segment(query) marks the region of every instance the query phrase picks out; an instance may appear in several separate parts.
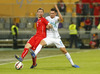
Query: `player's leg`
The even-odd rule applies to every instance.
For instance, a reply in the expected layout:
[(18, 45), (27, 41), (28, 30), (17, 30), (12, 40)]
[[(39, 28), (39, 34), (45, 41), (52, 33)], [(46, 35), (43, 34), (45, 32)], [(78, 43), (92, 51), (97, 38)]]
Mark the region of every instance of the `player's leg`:
[(35, 68), (37, 65), (36, 61), (37, 57), (36, 55), (34, 59), (32, 56), (32, 61), (33, 63), (31, 67), (29, 68), (31, 69)]
[(43, 40), (42, 39), (39, 45), (38, 45), (35, 51), (34, 53), (34, 51), (30, 49), (30, 52), (33, 58), (35, 58), (35, 56), (39, 53), (42, 48), (42, 46), (46, 45), (46, 42)]
[(25, 46), (21, 56), (23, 58), (26, 56), (30, 48), (32, 47), (31, 44), (27, 43)]
[(42, 47), (42, 46), (47, 45), (49, 45), (53, 43), (53, 42), (52, 38), (46, 37), (48, 38), (44, 38), (40, 43), (36, 49), (35, 54), (36, 55), (39, 53)]
[(28, 42), (25, 46), (25, 47), (22, 53), (21, 57), (17, 55), (15, 55), (15, 58), (20, 61), (22, 62), (24, 58), (27, 54), (29, 50), (31, 47), (31, 46)]
[(30, 51), (32, 56), (35, 57), (40, 51), (42, 47), (42, 46), (47, 45), (49, 45), (53, 43), (51, 38), (43, 38), (45, 39), (41, 40), (40, 44), (38, 45), (35, 51), (36, 52)]
[(67, 51), (65, 47), (61, 47), (60, 50), (64, 53), (66, 57), (69, 61), (71, 64), (72, 65), (74, 65), (74, 63), (70, 55)]
[(21, 57), (17, 55), (15, 55), (15, 58), (20, 61), (22, 62), (24, 57), (26, 56), (30, 48), (34, 45), (35, 41), (35, 36), (34, 36), (30, 38), (26, 44), (22, 53)]
[(73, 67), (78, 68), (80, 67), (76, 65), (75, 65), (70, 55), (67, 51), (64, 45), (60, 39), (56, 39), (55, 42), (56, 47), (59, 48), (60, 48), (60, 50), (64, 53), (66, 57), (69, 61)]
[(60, 50), (64, 53), (66, 57), (69, 61), (71, 63), (72, 67), (79, 68), (79, 66), (74, 64), (74, 63), (70, 55), (67, 51), (65, 47), (61, 47)]
[(36, 49), (35, 54), (36, 55), (39, 53), (42, 48), (42, 46), (46, 45), (46, 42), (43, 40), (42, 40)]
[(74, 61), (73, 63), (72, 59), (70, 55), (65, 48), (65, 47), (61, 40), (60, 39), (56, 39), (55, 44), (58, 49), (59, 47), (61, 51), (65, 54), (66, 58), (70, 61), (71, 65), (74, 65)]
[[(38, 46), (40, 42), (43, 38), (39, 37), (36, 37), (36, 40), (34, 41), (36, 41), (33, 48), (29, 50), (31, 51), (35, 51), (37, 46)], [(37, 59), (36, 55), (34, 59), (32, 56), (32, 62), (33, 62), (31, 67), (29, 68), (31, 69), (36, 67), (37, 66), (36, 59)], [(33, 54), (33, 53), (32, 52), (32, 54)]]

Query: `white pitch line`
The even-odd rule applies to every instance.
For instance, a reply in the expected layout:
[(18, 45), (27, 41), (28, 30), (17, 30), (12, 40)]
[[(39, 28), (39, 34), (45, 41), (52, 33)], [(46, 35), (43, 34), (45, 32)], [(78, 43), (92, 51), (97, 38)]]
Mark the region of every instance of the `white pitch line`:
[[(64, 54), (60, 54), (60, 55), (49, 56), (37, 58), (38, 59), (50, 58), (51, 57), (62, 56)], [(0, 64), (0, 65), (11, 64), (9, 63), (13, 63), (15, 62), (11, 62), (7, 63), (4, 63)], [(28, 61), (32, 59), (26, 59), (28, 60), (24, 60), (24, 61)]]
[(16, 60), (14, 58), (12, 59), (0, 59), (0, 62), (5, 61), (11, 61)]
[[(65, 55), (63, 54), (59, 54), (61, 55), (56, 55), (43, 57), (38, 58), (36, 59), (41, 59), (53, 57)], [(91, 50), (85, 50), (83, 51), (76, 52), (72, 52), (69, 54), (74, 53), (86, 52), (93, 51)], [(9, 63), (13, 63), (15, 62), (10, 62), (8, 63), (4, 63), (0, 64), (0, 65), (11, 64)], [(24, 60), (24, 61), (28, 61), (32, 59), (26, 59), (28, 60)], [(7, 59), (7, 61), (8, 61), (8, 60)]]

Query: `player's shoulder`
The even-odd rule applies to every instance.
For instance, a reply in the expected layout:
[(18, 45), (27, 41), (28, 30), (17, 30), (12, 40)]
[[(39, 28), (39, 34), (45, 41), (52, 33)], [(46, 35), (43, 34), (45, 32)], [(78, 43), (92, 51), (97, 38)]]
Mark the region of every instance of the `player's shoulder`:
[(44, 17), (41, 18), (42, 22), (43, 21), (47, 19)]
[(60, 17), (56, 16), (54, 17), (57, 19)]
[(50, 16), (47, 16), (46, 19), (50, 18)]
[(45, 19), (45, 17), (43, 17), (40, 19)]

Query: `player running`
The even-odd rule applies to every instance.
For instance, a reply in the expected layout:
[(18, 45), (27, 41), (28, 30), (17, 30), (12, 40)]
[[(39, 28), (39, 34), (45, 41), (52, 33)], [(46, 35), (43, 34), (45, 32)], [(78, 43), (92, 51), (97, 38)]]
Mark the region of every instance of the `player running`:
[[(48, 29), (52, 27), (52, 25), (43, 17), (44, 11), (42, 8), (40, 8), (37, 10), (38, 20), (36, 24), (37, 28), (37, 31), (35, 35), (29, 39), (25, 46), (23, 51), (21, 57), (17, 55), (15, 55), (15, 58), (20, 61), (22, 62), (24, 58), (27, 54), (30, 48), (31, 49), (34, 51), (40, 42), (40, 41), (46, 37), (46, 27)], [(33, 64), (30, 68), (32, 68), (37, 65), (36, 62), (36, 56), (34, 59), (32, 56)]]
[[(37, 47), (35, 51), (34, 53), (34, 51), (30, 49), (30, 52), (33, 58), (38, 54), (42, 47), (42, 46), (46, 45), (55, 44), (57, 48), (61, 48), (59, 49), (64, 53), (66, 57), (70, 62), (72, 66), (72, 67), (79, 68), (79, 66), (74, 64), (74, 63), (70, 55), (67, 51), (65, 47), (60, 38), (61, 38), (58, 32), (58, 25), (60, 20), (63, 20), (61, 13), (60, 13), (58, 8), (56, 4), (55, 7), (57, 9), (52, 8), (50, 12), (50, 16), (47, 16), (46, 18), (50, 23), (51, 25), (52, 23), (53, 28), (52, 28), (48, 30), (47, 31), (47, 37), (42, 40), (41, 41), (39, 45)], [(57, 13), (56, 12), (58, 12), (59, 18), (57, 15), (56, 17)], [(58, 11), (56, 11), (56, 10), (57, 10)]]

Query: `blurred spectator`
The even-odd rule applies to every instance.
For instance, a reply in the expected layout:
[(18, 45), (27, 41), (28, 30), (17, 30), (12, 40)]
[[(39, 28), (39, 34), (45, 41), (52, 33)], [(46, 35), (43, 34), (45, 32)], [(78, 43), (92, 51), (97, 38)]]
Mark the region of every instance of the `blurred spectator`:
[(81, 19), (80, 15), (81, 17), (82, 13), (82, 9), (83, 9), (82, 1), (80, 0), (77, 2), (76, 3), (76, 8), (77, 20), (77, 27), (80, 27)]
[(88, 15), (89, 13), (89, 0), (81, 0), (83, 4), (83, 15)]
[(95, 26), (98, 26), (99, 22), (99, 17), (98, 17), (100, 14), (100, 6), (96, 3), (94, 7), (94, 11), (95, 21)]
[(96, 2), (96, 3), (100, 4), (100, 0), (95, 0)]
[(100, 22), (99, 25), (97, 27), (98, 30), (100, 30)]
[[(84, 27), (86, 31), (89, 31), (90, 31), (92, 27), (90, 18), (88, 16), (85, 21), (84, 20), (85, 26)], [(85, 32), (87, 33), (89, 32)]]
[(95, 3), (94, 8), (94, 16), (98, 16), (99, 14), (100, 7), (99, 7), (98, 3)]
[(68, 47), (72, 48), (73, 43), (75, 43), (75, 48), (77, 48), (77, 34), (76, 23), (75, 25), (72, 21), (72, 25), (71, 23), (69, 27), (70, 37), (70, 46)]
[(63, 24), (64, 20), (60, 20), (58, 27), (59, 28), (63, 28)]
[(63, 24), (60, 22), (58, 26), (58, 28), (63, 28)]
[(62, 1), (64, 0), (59, 0), (61, 1), (58, 1), (57, 5), (59, 10), (63, 16), (64, 15), (66, 14), (66, 6), (64, 2)]
[(90, 15), (93, 15), (94, 11), (94, 6), (95, 0), (89, 0), (89, 4), (90, 12), (89, 11)]
[(17, 49), (18, 48), (17, 43), (18, 30), (17, 23), (14, 23), (11, 28), (11, 30), (13, 38), (13, 49)]
[(92, 39), (89, 44), (91, 49), (92, 48), (95, 49), (93, 48), (98, 48), (99, 47), (99, 43), (98, 34), (96, 33), (92, 35)]
[(91, 47), (89, 48), (95, 49), (96, 47), (95, 48), (96, 42), (94, 41), (90, 41), (89, 46)]
[(93, 40), (96, 42), (96, 47), (98, 48), (99, 47), (99, 43), (98, 34), (96, 33), (95, 32)]
[(77, 1), (79, 2), (76, 2), (76, 13), (80, 15), (82, 15), (82, 13), (83, 5), (81, 0)]
[(98, 26), (100, 23), (100, 9), (99, 12), (99, 21)]
[(85, 24), (83, 20), (80, 24), (80, 29), (84, 27), (85, 25)]

